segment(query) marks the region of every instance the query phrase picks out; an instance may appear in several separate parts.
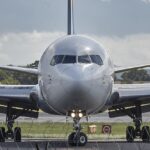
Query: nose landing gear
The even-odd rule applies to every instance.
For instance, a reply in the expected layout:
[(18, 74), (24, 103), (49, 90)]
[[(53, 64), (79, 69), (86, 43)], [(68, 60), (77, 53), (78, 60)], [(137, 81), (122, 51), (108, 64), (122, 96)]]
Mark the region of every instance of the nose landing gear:
[(80, 117), (77, 115), (75, 115), (73, 119), (74, 122), (73, 127), (75, 131), (76, 132), (72, 132), (68, 137), (68, 144), (71, 146), (82, 146), (86, 145), (88, 139), (85, 133), (81, 132), (82, 128), (80, 122)]

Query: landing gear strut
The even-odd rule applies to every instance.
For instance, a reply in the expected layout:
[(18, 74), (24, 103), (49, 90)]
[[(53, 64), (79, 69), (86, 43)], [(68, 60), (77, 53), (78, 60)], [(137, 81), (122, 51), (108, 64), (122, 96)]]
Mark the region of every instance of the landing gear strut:
[(132, 111), (132, 113), (128, 114), (133, 120), (135, 127), (135, 128), (132, 126), (128, 126), (126, 129), (126, 138), (128, 142), (133, 142), (135, 138), (141, 138), (143, 142), (149, 142), (150, 140), (150, 130), (149, 126), (143, 126), (141, 129), (142, 119), (142, 114), (141, 107), (140, 105), (136, 105), (136, 106)]
[(18, 115), (13, 115), (10, 105), (9, 107), (8, 105), (7, 109), (6, 120), (7, 130), (6, 132), (4, 127), (0, 127), (0, 142), (5, 142), (5, 139), (12, 138), (10, 139), (14, 139), (15, 142), (21, 142), (21, 128), (19, 127), (15, 127), (13, 131), (13, 128), (14, 120), (18, 118), (19, 117), (19, 113)]
[(80, 122), (80, 117), (77, 116), (73, 118), (74, 124), (73, 123), (73, 127), (75, 131), (76, 132), (72, 132), (68, 137), (68, 144), (71, 146), (82, 146), (86, 145), (87, 141), (87, 137), (85, 133), (81, 132), (82, 128)]

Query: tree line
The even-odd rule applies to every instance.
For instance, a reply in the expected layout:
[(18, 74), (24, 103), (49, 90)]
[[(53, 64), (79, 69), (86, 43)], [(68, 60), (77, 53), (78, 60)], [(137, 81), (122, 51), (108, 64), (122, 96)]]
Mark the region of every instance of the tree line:
[(143, 82), (150, 82), (150, 75), (146, 69), (133, 69), (128, 71), (122, 72), (122, 73), (120, 78), (122, 79), (118, 79), (117, 72), (115, 75), (115, 81), (119, 81), (123, 83), (134, 83), (138, 82), (136, 83)]
[[(19, 84), (24, 85), (34, 85), (38, 83), (38, 79), (37, 75), (33, 75), (25, 73), (13, 71), (6, 71), (2, 69), (0, 69), (0, 83), (3, 84), (10, 84), (21, 85)], [(25, 66), (20, 66), (22, 67), (33, 68), (37, 68), (38, 66), (39, 61), (35, 61), (34, 63), (29, 64)]]

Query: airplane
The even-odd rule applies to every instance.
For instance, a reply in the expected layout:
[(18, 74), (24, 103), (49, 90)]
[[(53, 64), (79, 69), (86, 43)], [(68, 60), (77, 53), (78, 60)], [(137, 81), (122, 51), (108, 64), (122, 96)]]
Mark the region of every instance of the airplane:
[(107, 110), (110, 118), (123, 116), (127, 115), (133, 119), (134, 125), (126, 127), (126, 140), (129, 142), (133, 142), (135, 138), (140, 138), (145, 142), (150, 141), (150, 130), (149, 126), (142, 126), (142, 114), (150, 111), (150, 84), (142, 84), (134, 85), (136, 84), (123, 85), (114, 83), (114, 74), (117, 73), (129, 70), (149, 67), (150, 65), (133, 66), (125, 67), (116, 67), (105, 49), (96, 41), (86, 36), (74, 34), (73, 21), (73, 0), (68, 0), (68, 22), (67, 35), (60, 38), (53, 42), (45, 51), (40, 59), (38, 69), (9, 66), (0, 66), (0, 69), (9, 70), (31, 74), (38, 75), (38, 85), (0, 85), (0, 113), (6, 114), (6, 118), (7, 132), (4, 127), (0, 127), (0, 142), (5, 142), (5, 139), (11, 138), (16, 142), (21, 142), (21, 128), (17, 127), (13, 128), (14, 120), (21, 116), (34, 118), (38, 118), (39, 110), (41, 110), (47, 113), (57, 115), (62, 115), (68, 117), (72, 117), (73, 121), (73, 127), (74, 131), (68, 137), (68, 143), (72, 146), (82, 146), (86, 145), (88, 138), (86, 134), (82, 132), (80, 121), (83, 117), (87, 117), (94, 114), (99, 114)]

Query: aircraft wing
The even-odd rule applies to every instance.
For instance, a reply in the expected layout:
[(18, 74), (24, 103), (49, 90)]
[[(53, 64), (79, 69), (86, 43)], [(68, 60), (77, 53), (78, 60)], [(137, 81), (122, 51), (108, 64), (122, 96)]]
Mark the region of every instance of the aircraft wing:
[(10, 108), (11, 108), (11, 113), (12, 111), (13, 115), (18, 114), (20, 114), (20, 116), (23, 116), (37, 118), (38, 116), (38, 109), (36, 101), (31, 97), (34, 95), (31, 95), (34, 91), (36, 85), (0, 85), (0, 113), (7, 113), (7, 109)]
[(27, 68), (20, 67), (10, 66), (0, 66), (0, 69), (11, 71), (14, 71), (26, 73), (38, 75), (39, 73), (37, 69)]
[(117, 66), (113, 69), (115, 69), (115, 73), (117, 73), (131, 70), (136, 69), (140, 69), (148, 67), (150, 67), (149, 63), (148, 65), (141, 65), (137, 66), (123, 67), (117, 67)]
[(133, 109), (136, 105), (140, 105), (142, 110), (142, 112), (149, 112), (150, 110), (150, 83), (145, 83), (147, 84), (114, 84), (113, 94), (112, 95), (108, 105), (110, 106), (109, 109), (109, 113), (110, 117), (123, 116), (126, 114), (122, 113), (124, 111), (119, 111), (118, 113), (118, 110), (127, 110), (132, 111)]

